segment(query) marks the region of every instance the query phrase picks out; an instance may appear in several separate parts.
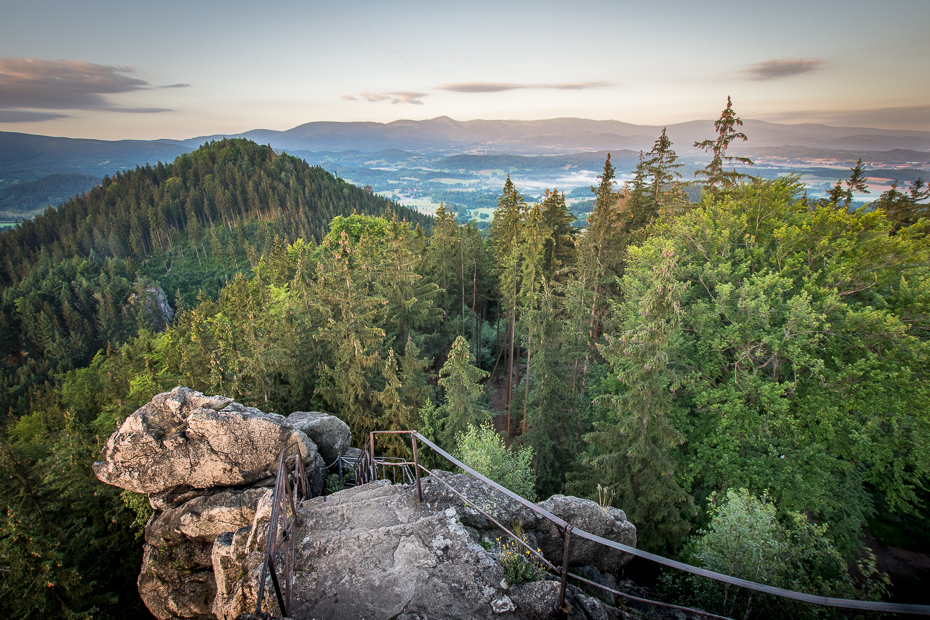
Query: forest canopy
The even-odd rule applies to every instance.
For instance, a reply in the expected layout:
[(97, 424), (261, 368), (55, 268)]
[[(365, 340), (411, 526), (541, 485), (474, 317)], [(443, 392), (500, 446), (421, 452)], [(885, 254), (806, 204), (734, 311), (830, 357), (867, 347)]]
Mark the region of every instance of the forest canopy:
[[(562, 193), (554, 189), (529, 205), (508, 178), (487, 231), (460, 222), (444, 206), (430, 219), (393, 205), (290, 157), (245, 141), (214, 142), (173, 162), (120, 175), (1, 236), (4, 433), (0, 437), (3, 514), (0, 518), (0, 607), (18, 617), (114, 618), (143, 613), (134, 586), (146, 503), (97, 482), (89, 467), (116, 426), (152, 396), (179, 384), (271, 412), (321, 409), (346, 420), (358, 445), (371, 430), (417, 429), (449, 450), (469, 450), (494, 463), (520, 461), (520, 485), (529, 479), (537, 498), (563, 492), (596, 498), (600, 486), (637, 526), (641, 548), (672, 554), (682, 552), (716, 514), (712, 497), (764, 497), (765, 510), (785, 522), (780, 532), (806, 532), (832, 563), (854, 561), (863, 527), (877, 519), (926, 538), (927, 483), (930, 478), (930, 248), (922, 187), (881, 197), (871, 206), (851, 211), (840, 188), (832, 199), (809, 201), (796, 177), (765, 181), (728, 174), (726, 149), (739, 119), (725, 112), (717, 141), (707, 141), (718, 165), (705, 171), (701, 201), (692, 204), (665, 131), (639, 160), (632, 182), (618, 189), (608, 155), (584, 229), (578, 228)], [(137, 304), (153, 287), (162, 287), (177, 314), (163, 332)], [(488, 436), (492, 417), (503, 442)]]

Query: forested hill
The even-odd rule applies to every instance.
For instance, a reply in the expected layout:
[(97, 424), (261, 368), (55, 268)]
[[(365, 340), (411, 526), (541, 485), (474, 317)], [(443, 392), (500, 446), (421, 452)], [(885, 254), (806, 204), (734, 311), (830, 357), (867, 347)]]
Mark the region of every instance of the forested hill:
[(397, 218), (429, 228), (431, 218), (392, 204), (303, 161), (246, 140), (236, 139), (211, 142), (167, 165), (160, 163), (104, 178), (101, 185), (0, 235), (0, 354), (3, 358), (0, 416), (28, 407), (28, 388), (51, 374), (86, 365), (97, 351), (127, 339), (138, 330), (136, 312), (128, 298), (155, 283), (167, 292), (173, 307), (195, 304), (200, 291), (215, 299), (223, 285), (239, 272), (249, 272), (276, 242), (282, 245), (303, 237), (306, 242), (320, 241), (334, 216), (358, 214), (382, 215), (392, 209)]

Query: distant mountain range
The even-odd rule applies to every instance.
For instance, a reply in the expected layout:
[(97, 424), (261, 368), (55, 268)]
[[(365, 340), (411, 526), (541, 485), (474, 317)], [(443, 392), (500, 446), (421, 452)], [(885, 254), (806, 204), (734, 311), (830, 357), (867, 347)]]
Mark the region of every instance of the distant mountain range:
[[(618, 149), (649, 150), (661, 131), (663, 126), (637, 125), (616, 121), (599, 121), (570, 118), (529, 121), (490, 120), (456, 121), (447, 117), (421, 121), (398, 120), (390, 123), (356, 122), (352, 123), (312, 122), (285, 131), (255, 130), (236, 135), (288, 150), (333, 151), (356, 150), (370, 152), (392, 149), (428, 152), (455, 153), (482, 151), (517, 154), (561, 154), (573, 152)], [(814, 124), (788, 125), (747, 119), (743, 128), (753, 147), (798, 146), (843, 150), (880, 150), (903, 149), (930, 150), (930, 132), (839, 127)], [(694, 142), (714, 137), (714, 125), (711, 119), (667, 125), (667, 132), (680, 154), (690, 151)], [(214, 134), (176, 143), (193, 148), (208, 140), (224, 137)]]
[[(380, 160), (407, 160), (420, 153), (435, 162), (443, 159), (458, 168), (469, 168), (474, 163), (452, 157), (461, 154), (556, 155), (574, 154), (576, 158), (610, 151), (630, 159), (640, 150), (649, 150), (662, 130), (662, 126), (568, 118), (531, 121), (485, 120), (462, 121), (442, 117), (421, 121), (400, 120), (389, 123), (359, 122), (312, 122), (284, 131), (258, 129), (239, 134), (203, 136), (186, 140), (114, 141), (61, 138), (0, 131), (0, 191), (13, 185), (39, 180), (50, 175), (85, 175), (97, 178), (148, 163), (171, 160), (209, 141), (229, 137), (242, 137), (317, 161), (364, 160), (366, 154), (377, 153)], [(877, 163), (930, 163), (930, 132), (841, 127), (812, 124), (787, 125), (747, 119), (742, 129), (750, 141), (733, 147), (734, 154), (788, 158), (831, 159), (839, 162), (854, 161), (858, 158)], [(677, 152), (696, 163), (708, 157), (692, 146), (695, 142), (715, 136), (712, 119), (667, 125), (667, 131)], [(22, 212), (28, 201), (21, 197)]]

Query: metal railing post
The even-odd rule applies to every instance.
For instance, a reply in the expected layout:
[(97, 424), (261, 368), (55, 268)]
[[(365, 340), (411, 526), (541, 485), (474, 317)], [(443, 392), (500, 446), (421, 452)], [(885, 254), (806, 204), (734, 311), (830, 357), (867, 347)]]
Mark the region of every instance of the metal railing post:
[(413, 458), (414, 462), (416, 485), (417, 489), (418, 501), (422, 503), (423, 499), (421, 486), (419, 466), (416, 435), (411, 434)]
[(273, 558), (270, 558), (268, 563), (270, 570), (270, 574), (273, 584), (278, 604), (283, 615), (288, 615), (289, 611), (282, 596), (281, 589), (276, 572), (276, 567)]
[(571, 534), (572, 526), (567, 524), (563, 532), (565, 541), (564, 543), (563, 558), (561, 570), (561, 579), (558, 603), (559, 609), (567, 613), (570, 610), (566, 609), (565, 596), (567, 581), (570, 556)]
[(371, 474), (371, 478), (370, 482), (377, 481), (377, 465), (375, 461), (375, 447), (374, 445), (375, 441), (375, 437), (374, 433), (371, 433), (369, 443), (369, 453), (370, 459), (369, 463)]

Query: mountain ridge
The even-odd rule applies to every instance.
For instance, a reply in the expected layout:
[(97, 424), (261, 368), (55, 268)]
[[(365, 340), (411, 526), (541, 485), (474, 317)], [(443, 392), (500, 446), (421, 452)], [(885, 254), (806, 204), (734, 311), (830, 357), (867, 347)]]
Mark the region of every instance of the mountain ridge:
[[(575, 149), (629, 148), (649, 149), (664, 126), (681, 152), (694, 150), (692, 143), (714, 136), (714, 120), (695, 120), (665, 125), (639, 125), (613, 120), (597, 120), (568, 117), (528, 121), (514, 120), (484, 120), (459, 121), (444, 116), (421, 121), (401, 120), (384, 123), (365, 121), (353, 122), (319, 121), (309, 122), (284, 131), (260, 129), (235, 135), (262, 142), (269, 141), (274, 147), (307, 150), (381, 150), (392, 148), (446, 151), (464, 148), (504, 148), (514, 152), (543, 154)], [(930, 132), (914, 130), (892, 130), (856, 127), (838, 127), (809, 123), (790, 125), (749, 119), (744, 122), (743, 130), (755, 146), (826, 146), (825, 142), (859, 139), (861, 143), (851, 147), (856, 148), (879, 137), (887, 148), (920, 148), (930, 150)], [(192, 138), (178, 143), (188, 146), (224, 136), (215, 135)]]

